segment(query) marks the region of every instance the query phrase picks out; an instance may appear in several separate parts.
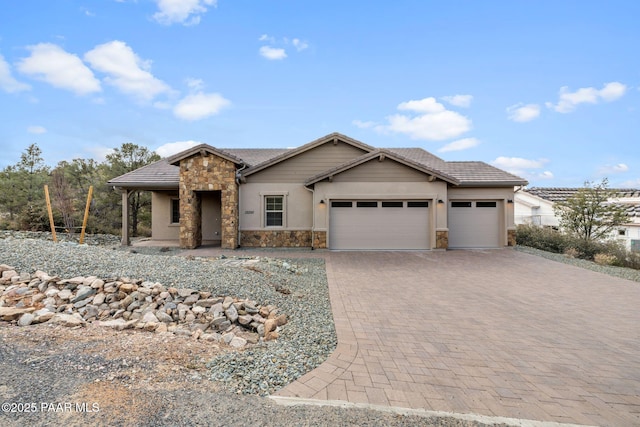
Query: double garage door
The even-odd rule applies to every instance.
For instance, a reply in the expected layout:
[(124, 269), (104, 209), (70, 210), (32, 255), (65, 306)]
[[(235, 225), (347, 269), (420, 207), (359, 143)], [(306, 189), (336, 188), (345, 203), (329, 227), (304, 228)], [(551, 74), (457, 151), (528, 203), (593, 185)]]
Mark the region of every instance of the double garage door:
[(429, 249), (429, 200), (332, 200), (330, 204), (330, 224), (329, 245), (331, 249), (360, 250), (383, 249)]
[(449, 248), (496, 248), (501, 246), (500, 231), (500, 210), (501, 202), (488, 200), (483, 201), (479, 200), (450, 200), (448, 208)]

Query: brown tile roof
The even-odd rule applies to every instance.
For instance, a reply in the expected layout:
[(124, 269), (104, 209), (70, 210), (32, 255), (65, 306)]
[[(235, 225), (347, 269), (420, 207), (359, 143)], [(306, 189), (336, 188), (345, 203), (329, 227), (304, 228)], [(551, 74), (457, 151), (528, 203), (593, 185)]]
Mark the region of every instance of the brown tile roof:
[(489, 186), (498, 185), (503, 186), (507, 185), (511, 186), (526, 185), (528, 182), (524, 179), (515, 175), (480, 161), (456, 161), (452, 162), (444, 162), (443, 171), (457, 178), (460, 182), (460, 186)]
[[(526, 180), (482, 162), (448, 162), (418, 147), (377, 149), (373, 147), (339, 133), (333, 133), (294, 149), (260, 148), (256, 149), (244, 148), (232, 148), (220, 149), (204, 144), (198, 147), (194, 147), (172, 156), (110, 180), (108, 184), (128, 188), (176, 188), (179, 181), (178, 167), (170, 164), (167, 160), (172, 161), (187, 156), (200, 149), (213, 150), (235, 161), (243, 161), (248, 167), (244, 172), (245, 176), (285, 160), (297, 154), (334, 139), (338, 139), (360, 148), (369, 153), (376, 152), (385, 152), (395, 156), (406, 164), (416, 167), (455, 185), (470, 186), (506, 186), (527, 185)], [(363, 161), (360, 157), (342, 165), (336, 166), (335, 170), (356, 165)]]

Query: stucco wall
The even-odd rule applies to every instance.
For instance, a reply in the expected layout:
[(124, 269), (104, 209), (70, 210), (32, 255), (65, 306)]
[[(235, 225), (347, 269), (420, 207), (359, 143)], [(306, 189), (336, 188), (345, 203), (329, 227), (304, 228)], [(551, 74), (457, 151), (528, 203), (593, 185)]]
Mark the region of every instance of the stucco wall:
[(178, 191), (173, 192), (152, 192), (152, 240), (175, 240), (179, 239), (179, 224), (171, 224), (171, 199), (178, 199)]
[[(240, 193), (239, 197), (240, 203), (239, 209), (240, 217), (240, 230), (276, 230), (280, 229), (293, 230), (311, 230), (313, 224), (312, 213), (312, 193), (300, 183), (247, 183), (240, 186)], [(285, 195), (285, 219), (283, 227), (264, 227), (264, 197), (268, 195)]]

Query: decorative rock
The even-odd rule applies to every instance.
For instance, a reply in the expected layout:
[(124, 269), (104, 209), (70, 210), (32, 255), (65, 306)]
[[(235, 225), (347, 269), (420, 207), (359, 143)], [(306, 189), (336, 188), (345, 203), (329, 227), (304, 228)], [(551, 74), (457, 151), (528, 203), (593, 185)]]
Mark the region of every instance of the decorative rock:
[(238, 323), (240, 323), (242, 325), (246, 325), (250, 324), (253, 320), (252, 316), (247, 314), (246, 315), (242, 315), (238, 317)]
[(25, 313), (19, 318), (18, 322), (18, 326), (27, 326), (31, 324), (34, 321), (35, 317), (33, 314), (29, 313)]
[(247, 345), (247, 340), (241, 337), (235, 336), (229, 343), (230, 346), (234, 348), (241, 348)]
[(159, 321), (158, 317), (152, 312), (150, 311), (146, 313), (145, 313), (142, 318), (142, 321), (146, 323), (152, 322), (153, 323), (158, 323)]
[(57, 313), (50, 319), (48, 323), (56, 324), (68, 327), (84, 326), (86, 322), (78, 315), (74, 315), (59, 313)]
[(225, 311), (225, 314), (228, 319), (233, 323), (234, 322), (239, 318), (237, 310), (234, 305), (230, 305)]
[(16, 319), (26, 313), (30, 313), (36, 310), (32, 307), (26, 308), (4, 307), (0, 307), (0, 319), (7, 321), (11, 321)]
[(121, 292), (130, 293), (136, 290), (137, 289), (136, 285), (135, 285), (131, 283), (124, 283), (118, 287)]
[(70, 299), (72, 295), (72, 291), (69, 289), (62, 289), (57, 295), (57, 297), (64, 301), (68, 300)]
[(158, 321), (165, 323), (171, 323), (173, 320), (173, 318), (169, 315), (162, 311), (158, 311), (155, 313), (155, 317), (156, 315)]
[(183, 303), (183, 304), (188, 305), (192, 305), (199, 300), (199, 296), (196, 292), (196, 294), (192, 294), (186, 297)]
[(70, 303), (75, 303), (79, 301), (81, 301), (95, 294), (96, 293), (96, 289), (87, 286), (79, 289), (75, 297), (71, 299)]
[[(16, 321), (21, 326), (46, 322), (71, 327), (86, 325), (86, 321), (93, 321), (99, 325), (120, 330), (133, 328), (161, 333), (168, 333), (215, 342), (224, 342), (234, 348), (241, 348), (249, 344), (257, 344), (262, 336), (266, 340), (278, 338), (277, 328), (287, 323), (286, 315), (277, 316), (277, 308), (273, 306), (262, 307), (250, 300), (227, 297), (215, 297), (209, 292), (190, 289), (166, 288), (159, 283), (122, 278), (115, 281), (106, 281), (95, 276), (79, 276), (69, 279), (52, 278), (40, 270), (33, 274), (19, 273), (11, 267), (0, 265), (0, 318), (7, 321)], [(267, 322), (262, 314), (270, 318)]]
[(104, 293), (98, 293), (93, 299), (92, 304), (99, 306), (100, 305), (104, 303), (106, 296)]
[(198, 306), (192, 308), (192, 312), (196, 315), (205, 313), (208, 310), (204, 307)]
[(197, 292), (197, 291), (190, 289), (179, 289), (178, 288), (177, 293), (180, 297), (185, 298), (191, 295), (192, 294)]

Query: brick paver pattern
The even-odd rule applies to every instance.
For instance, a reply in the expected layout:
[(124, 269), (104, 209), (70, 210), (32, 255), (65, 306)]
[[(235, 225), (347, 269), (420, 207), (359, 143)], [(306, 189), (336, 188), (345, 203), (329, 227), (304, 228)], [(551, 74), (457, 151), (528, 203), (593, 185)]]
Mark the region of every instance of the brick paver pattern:
[(508, 249), (432, 252), (325, 252), (332, 307), (339, 343), (337, 349), (324, 364), (278, 392), (280, 396), (301, 397), (535, 420), (610, 426), (640, 426), (640, 283), (612, 277)]

